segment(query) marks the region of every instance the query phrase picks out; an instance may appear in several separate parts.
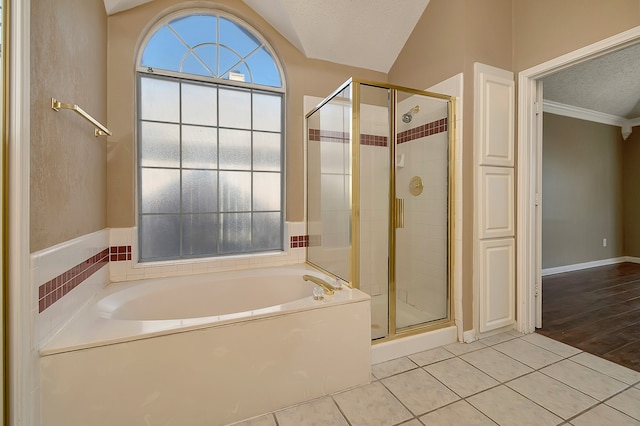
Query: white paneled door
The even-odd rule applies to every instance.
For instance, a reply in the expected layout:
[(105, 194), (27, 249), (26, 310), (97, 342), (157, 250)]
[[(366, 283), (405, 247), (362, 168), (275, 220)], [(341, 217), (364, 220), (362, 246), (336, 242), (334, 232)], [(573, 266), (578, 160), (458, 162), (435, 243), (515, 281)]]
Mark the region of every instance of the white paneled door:
[(513, 73), (476, 62), (475, 69), (474, 137), (475, 196), (474, 201), (475, 212), (474, 231), (474, 328), (478, 334), (515, 324), (515, 197), (514, 142), (515, 87)]

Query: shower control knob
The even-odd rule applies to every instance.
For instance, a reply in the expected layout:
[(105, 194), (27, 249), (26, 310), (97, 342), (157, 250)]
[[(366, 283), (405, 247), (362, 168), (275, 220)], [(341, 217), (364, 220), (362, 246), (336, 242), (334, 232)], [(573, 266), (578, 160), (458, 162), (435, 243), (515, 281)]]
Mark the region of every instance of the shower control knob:
[(418, 176), (414, 176), (410, 181), (409, 186), (410, 193), (415, 196), (420, 195), (422, 192), (424, 187), (423, 183), (422, 178)]

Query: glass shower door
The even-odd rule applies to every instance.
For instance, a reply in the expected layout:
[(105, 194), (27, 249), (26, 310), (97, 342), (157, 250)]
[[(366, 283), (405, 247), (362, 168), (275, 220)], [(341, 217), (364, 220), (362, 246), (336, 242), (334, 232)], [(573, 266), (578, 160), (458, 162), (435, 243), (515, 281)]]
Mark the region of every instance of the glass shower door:
[(399, 221), (396, 225), (395, 236), (395, 306), (396, 330), (447, 318), (448, 312), (448, 200), (449, 172), (448, 101), (417, 94), (399, 92), (397, 96), (397, 113), (395, 154), (396, 158), (395, 193)]
[(390, 158), (391, 146), (389, 139), (390, 131), (390, 89), (362, 84), (360, 88), (359, 117), (359, 128), (360, 136), (359, 150), (360, 178), (359, 183), (360, 229), (360, 289), (371, 296), (371, 325), (372, 339), (379, 339), (387, 336), (389, 332), (389, 241)]

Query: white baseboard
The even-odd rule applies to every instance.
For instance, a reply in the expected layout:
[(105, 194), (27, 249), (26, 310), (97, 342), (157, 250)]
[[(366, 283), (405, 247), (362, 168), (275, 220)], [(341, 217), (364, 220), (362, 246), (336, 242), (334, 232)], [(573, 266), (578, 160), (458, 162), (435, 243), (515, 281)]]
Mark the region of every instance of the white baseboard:
[(544, 269), (543, 268), (541, 272), (543, 277), (544, 276), (586, 269), (595, 267), (615, 264), (625, 262), (629, 262), (640, 263), (640, 258), (624, 256), (623, 257), (613, 258), (594, 261), (576, 264)]
[(466, 343), (470, 343), (476, 340), (478, 340), (478, 337), (475, 331), (475, 329), (471, 329), (463, 332), (463, 342)]

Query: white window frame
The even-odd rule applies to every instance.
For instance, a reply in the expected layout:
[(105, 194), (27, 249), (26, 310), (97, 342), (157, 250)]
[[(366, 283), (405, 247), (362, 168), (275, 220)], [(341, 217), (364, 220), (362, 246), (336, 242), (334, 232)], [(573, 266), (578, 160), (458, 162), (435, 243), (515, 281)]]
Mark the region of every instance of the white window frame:
[[(139, 248), (142, 239), (139, 221), (141, 217), (140, 207), (140, 174), (141, 170), (140, 157), (138, 150), (140, 142), (139, 127), (141, 120), (139, 115), (140, 109), (140, 89), (139, 84), (142, 76), (147, 75), (174, 78), (178, 81), (192, 81), (196, 83), (211, 83), (221, 86), (233, 87), (265, 92), (270, 92), (281, 95), (282, 108), (281, 119), (281, 187), (280, 191), (281, 205), (281, 246), (279, 250), (258, 251), (212, 254), (197, 256), (184, 256), (168, 258), (146, 259), (141, 258), (139, 250), (137, 262), (144, 263), (186, 261), (197, 259), (201, 260), (226, 258), (236, 256), (249, 256), (286, 251), (287, 247), (286, 234), (286, 148), (287, 144), (286, 119), (287, 110), (286, 97), (286, 83), (285, 74), (279, 58), (274, 49), (254, 27), (233, 15), (220, 10), (207, 8), (191, 8), (178, 11), (165, 16), (148, 29), (139, 46), (135, 64), (135, 88), (136, 116), (135, 120), (136, 174), (136, 223)], [(246, 82), (158, 69), (153, 69), (140, 65), (144, 51), (150, 40), (159, 29), (171, 21), (183, 17), (203, 14), (215, 16), (227, 19), (242, 27), (252, 34), (266, 49), (272, 57), (280, 77), (281, 87), (269, 86)]]

